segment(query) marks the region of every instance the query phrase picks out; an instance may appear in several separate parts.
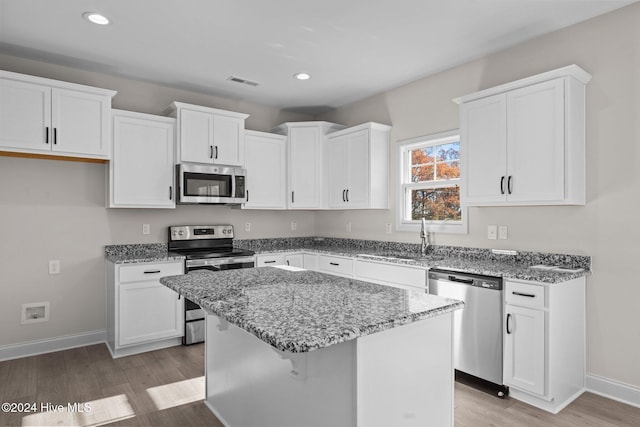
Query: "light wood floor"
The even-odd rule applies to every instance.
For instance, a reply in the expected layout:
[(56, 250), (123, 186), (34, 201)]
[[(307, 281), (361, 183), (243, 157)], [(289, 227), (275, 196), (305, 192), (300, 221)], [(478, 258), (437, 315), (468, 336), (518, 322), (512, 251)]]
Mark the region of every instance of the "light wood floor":
[[(176, 347), (112, 360), (105, 345), (101, 344), (4, 362), (0, 362), (0, 402), (12, 402), (16, 404), (35, 403), (37, 412), (0, 412), (0, 426), (55, 425), (168, 426), (206, 426), (221, 427), (220, 423), (202, 402), (204, 394), (203, 368), (204, 364), (204, 348), (202, 344), (188, 347)], [(509, 398), (503, 400), (458, 383), (455, 392), (455, 425), (459, 427), (500, 426), (598, 426), (640, 426), (640, 409), (623, 404), (588, 393), (584, 394), (558, 415), (552, 415)], [(68, 411), (68, 404), (89, 402), (91, 412)], [(58, 413), (52, 409), (43, 412), (41, 405), (64, 405), (66, 410)]]

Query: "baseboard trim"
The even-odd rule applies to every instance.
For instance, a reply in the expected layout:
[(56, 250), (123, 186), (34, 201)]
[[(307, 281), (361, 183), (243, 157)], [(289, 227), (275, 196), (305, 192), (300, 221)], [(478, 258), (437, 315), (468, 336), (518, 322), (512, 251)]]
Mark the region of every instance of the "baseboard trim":
[(42, 354), (79, 347), (106, 342), (106, 330), (98, 330), (78, 334), (62, 336), (48, 339), (37, 340), (2, 346), (0, 346), (0, 361), (4, 361), (14, 359)]
[(587, 374), (586, 381), (587, 391), (614, 400), (636, 407), (640, 408), (640, 387), (634, 386), (606, 378), (592, 374)]

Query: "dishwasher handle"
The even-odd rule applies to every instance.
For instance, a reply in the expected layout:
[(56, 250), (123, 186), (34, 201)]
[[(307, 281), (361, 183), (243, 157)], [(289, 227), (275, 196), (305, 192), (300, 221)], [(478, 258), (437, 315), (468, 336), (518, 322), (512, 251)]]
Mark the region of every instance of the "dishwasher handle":
[(455, 276), (451, 275), (450, 274), (447, 278), (448, 281), (454, 282), (472, 285), (474, 284), (474, 280), (473, 279), (469, 279), (459, 278)]

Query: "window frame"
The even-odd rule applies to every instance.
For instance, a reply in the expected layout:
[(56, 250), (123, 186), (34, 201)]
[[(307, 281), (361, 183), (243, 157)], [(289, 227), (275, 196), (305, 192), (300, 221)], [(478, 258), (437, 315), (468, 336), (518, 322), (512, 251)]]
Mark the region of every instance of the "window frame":
[[(460, 178), (438, 181), (434, 181), (430, 183), (421, 182), (417, 183), (411, 182), (410, 175), (411, 166), (409, 151), (421, 147), (441, 145), (456, 139), (460, 142), (460, 132), (458, 128), (449, 131), (402, 140), (397, 142), (397, 162), (398, 168), (397, 172), (396, 199), (396, 230), (401, 231), (408, 231), (419, 232), (421, 227), (421, 220), (415, 220), (405, 219), (410, 205), (410, 201), (405, 194), (412, 189), (421, 188), (432, 188), (449, 187), (454, 181), (459, 188), (462, 184), (462, 176), (465, 171), (461, 169), (463, 163), (460, 159)], [(426, 221), (428, 231), (433, 232), (457, 234), (468, 234), (468, 214), (466, 206), (461, 204), (461, 220), (455, 222), (445, 221)], [(464, 155), (461, 150), (460, 157)]]

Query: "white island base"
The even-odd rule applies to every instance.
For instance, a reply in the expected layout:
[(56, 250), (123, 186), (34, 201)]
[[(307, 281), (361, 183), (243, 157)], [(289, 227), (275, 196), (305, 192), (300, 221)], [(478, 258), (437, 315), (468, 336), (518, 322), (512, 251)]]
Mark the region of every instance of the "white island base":
[(453, 398), (454, 380), (452, 354), (452, 312), (447, 313), (309, 352), (300, 353), (281, 352), (249, 333), (213, 314), (208, 313), (206, 324), (206, 404), (226, 427), (304, 427), (449, 426), (453, 426)]

